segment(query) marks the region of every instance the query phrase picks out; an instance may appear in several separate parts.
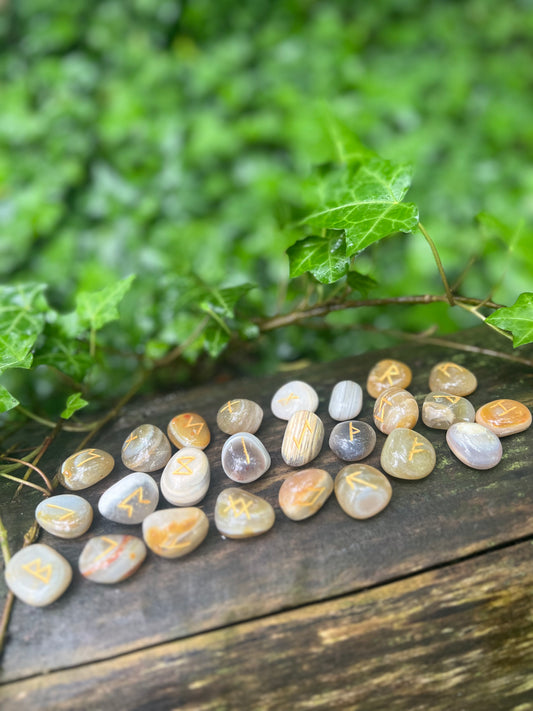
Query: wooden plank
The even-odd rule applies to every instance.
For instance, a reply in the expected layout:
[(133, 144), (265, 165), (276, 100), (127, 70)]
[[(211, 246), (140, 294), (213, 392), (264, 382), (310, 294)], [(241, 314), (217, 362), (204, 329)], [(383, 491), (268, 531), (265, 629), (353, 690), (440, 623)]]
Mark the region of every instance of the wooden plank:
[[(172, 394), (133, 407), (94, 444), (112, 453), (120, 463), (120, 447), (130, 430), (146, 421), (164, 427), (176, 413), (192, 409), (205, 417), (215, 436), (207, 451), (212, 467), (212, 486), (202, 505), (212, 523), (206, 542), (191, 556), (177, 561), (162, 560), (151, 554), (134, 578), (115, 586), (99, 586), (83, 580), (76, 570), (77, 559), (87, 536), (107, 532), (140, 533), (140, 526), (130, 528), (105, 521), (97, 514), (90, 533), (76, 541), (62, 541), (45, 534), (40, 539), (52, 545), (70, 561), (75, 569), (74, 580), (66, 595), (47, 609), (34, 609), (16, 602), (1, 677), (6, 681), (89, 662), (366, 588), (533, 534), (533, 485), (529, 467), (533, 451), (530, 431), (503, 440), (504, 456), (500, 465), (486, 472), (473, 471), (458, 462), (446, 447), (443, 433), (417, 424), (417, 430), (429, 438), (437, 448), (438, 466), (427, 479), (416, 482), (392, 480), (393, 496), (390, 506), (376, 518), (365, 522), (350, 520), (332, 498), (314, 518), (298, 523), (285, 519), (276, 502), (280, 484), (291, 470), (281, 460), (280, 449), (285, 423), (272, 417), (268, 404), (278, 385), (297, 376), (315, 385), (320, 397), (319, 413), (326, 425), (326, 439), (321, 453), (314, 463), (336, 474), (343, 464), (327, 449), (327, 438), (333, 424), (326, 411), (332, 384), (347, 377), (363, 383), (372, 364), (381, 357), (396, 356), (410, 364), (415, 375), (411, 391), (421, 400), (426, 392), (429, 370), (437, 361), (451, 357), (477, 374), (481, 387), (470, 397), (475, 406), (498, 397), (516, 398), (533, 407), (533, 372), (525, 366), (491, 357), (463, 353), (432, 346), (404, 347), (312, 367), (301, 372), (239, 381)], [(246, 488), (265, 497), (275, 506), (277, 519), (273, 530), (260, 538), (244, 541), (223, 540), (212, 524), (214, 504), (219, 491), (231, 484), (220, 467), (220, 451), (225, 438), (215, 427), (216, 409), (228, 399), (244, 396), (256, 400), (265, 408), (265, 420), (258, 433), (272, 454), (272, 467), (265, 477)], [(104, 489), (127, 472), (120, 464), (109, 478), (85, 493), (94, 506)], [(378, 466), (384, 436), (378, 433), (378, 446), (367, 462)], [(367, 397), (360, 418), (371, 423), (373, 401)], [(487, 334), (470, 336), (487, 347)]]
[(27, 708), (56, 711), (175, 709), (182, 711), (221, 711), (229, 709), (294, 710), (316, 709), (412, 710), (525, 711), (533, 709), (533, 616), (533, 542), (527, 542), (354, 595), (249, 622), (102, 662), (6, 685), (0, 692), (3, 711)]

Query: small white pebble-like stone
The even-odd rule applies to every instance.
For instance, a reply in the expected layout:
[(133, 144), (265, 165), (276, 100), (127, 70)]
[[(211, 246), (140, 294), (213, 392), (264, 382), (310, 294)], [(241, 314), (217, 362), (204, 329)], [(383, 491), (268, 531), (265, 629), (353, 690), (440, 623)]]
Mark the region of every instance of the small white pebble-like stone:
[(337, 382), (331, 393), (328, 410), (330, 417), (338, 421), (345, 421), (353, 419), (359, 414), (362, 408), (362, 388), (358, 383), (348, 380)]
[(294, 413), (300, 410), (305, 410), (315, 412), (318, 406), (318, 396), (313, 387), (302, 381), (292, 381), (287, 383), (277, 390), (272, 399), (271, 404), (271, 408), (273, 415), (281, 419), (288, 420)]
[(72, 569), (67, 560), (52, 548), (44, 544), (37, 543), (25, 547), (12, 556), (6, 567), (5, 574), (6, 583), (15, 596), (27, 604), (36, 607), (41, 607), (51, 604), (63, 594), (71, 582), (72, 576)]

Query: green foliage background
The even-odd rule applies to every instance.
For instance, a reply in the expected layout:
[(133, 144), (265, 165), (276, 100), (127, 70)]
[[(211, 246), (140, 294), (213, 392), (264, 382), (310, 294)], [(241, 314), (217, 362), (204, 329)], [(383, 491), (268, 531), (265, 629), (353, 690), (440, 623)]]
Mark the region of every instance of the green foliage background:
[[(331, 138), (331, 125), (354, 135), (382, 157), (413, 164), (414, 180), (407, 199), (415, 203), (440, 252), (451, 283), (473, 262), (460, 288), (466, 294), (510, 304), (531, 286), (533, 255), (533, 162), (533, 103), (531, 99), (532, 0), (399, 1), (361, 2), (295, 0), (240, 2), (235, 1), (73, 0), (62, 3), (43, 0), (0, 2), (0, 73), (2, 108), (0, 115), (0, 270), (5, 286), (28, 282), (48, 285), (31, 292), (29, 333), (37, 333), (32, 372), (23, 348), (1, 380), (20, 401), (58, 416), (74, 390), (97, 395), (124, 392), (137, 371), (186, 341), (186, 361), (161, 377), (162, 385), (212, 373), (205, 359), (220, 352), (232, 332), (250, 345), (226, 354), (227, 361), (257, 371), (275, 368), (280, 361), (302, 358), (332, 359), (383, 344), (384, 336), (352, 331), (353, 324), (420, 331), (437, 322), (443, 332), (474, 323), (468, 314), (441, 306), (358, 310), (327, 316), (328, 330), (292, 327), (255, 341), (258, 318), (319, 301), (328, 290), (307, 273), (290, 280), (287, 248), (311, 232), (300, 224), (310, 205), (311, 178), (338, 160), (338, 147)], [(443, 292), (428, 246), (419, 234), (398, 236), (371, 246), (356, 257), (356, 270), (376, 280), (373, 297)], [(6, 330), (21, 294), (4, 290), (2, 324)], [(353, 137), (347, 143), (364, 152)], [(66, 408), (80, 407), (79, 397)], [(119, 312), (121, 321), (107, 325)]]

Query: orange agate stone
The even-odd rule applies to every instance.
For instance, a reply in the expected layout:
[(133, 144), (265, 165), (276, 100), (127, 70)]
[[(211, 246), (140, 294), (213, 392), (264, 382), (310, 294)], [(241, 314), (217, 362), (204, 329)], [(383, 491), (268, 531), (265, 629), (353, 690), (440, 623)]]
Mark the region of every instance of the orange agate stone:
[(391, 359), (385, 359), (378, 362), (371, 370), (368, 376), (366, 387), (370, 396), (376, 398), (382, 393), (388, 389), (395, 386), (402, 388), (408, 387), (412, 379), (412, 370), (403, 362)]
[(530, 410), (524, 405), (516, 400), (506, 399), (501, 399), (487, 403), (478, 409), (476, 413), (476, 422), (486, 427), (499, 437), (503, 437), (523, 431), (530, 427), (532, 420), (532, 416)]

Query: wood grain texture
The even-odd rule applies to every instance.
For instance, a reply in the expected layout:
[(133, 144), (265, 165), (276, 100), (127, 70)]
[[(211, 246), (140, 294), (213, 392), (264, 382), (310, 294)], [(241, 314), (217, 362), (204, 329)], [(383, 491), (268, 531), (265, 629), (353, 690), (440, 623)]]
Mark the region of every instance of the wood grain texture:
[(527, 711), (533, 708), (533, 542), (526, 542), (440, 569), (346, 597), (253, 621), (98, 663), (4, 686), (0, 691), (2, 711), (37, 708), (43, 711), (122, 711), (126, 709), (138, 711), (228, 711), (235, 708), (268, 711), (303, 711), (311, 709), (382, 711)]
[[(115, 525), (96, 514), (92, 529), (80, 539), (64, 542), (45, 533), (40, 538), (64, 555), (75, 568), (73, 583), (65, 595), (48, 609), (36, 610), (16, 601), (0, 678), (5, 682), (95, 661), (341, 595), (345, 595), (478, 552), (533, 535), (533, 479), (530, 472), (533, 449), (531, 430), (503, 439), (504, 455), (499, 466), (485, 472), (470, 470), (455, 459), (446, 446), (444, 433), (418, 424), (416, 428), (432, 442), (437, 452), (437, 467), (424, 481), (392, 481), (393, 494), (389, 507), (368, 522), (349, 519), (332, 496), (316, 516), (300, 523), (287, 520), (277, 502), (279, 487), (291, 470), (282, 460), (280, 449), (286, 422), (273, 418), (269, 406), (271, 396), (281, 384), (296, 377), (294, 372), (180, 392), (137, 404), (131, 408), (93, 444), (111, 453), (119, 463), (122, 443), (134, 427), (149, 422), (164, 430), (171, 417), (190, 410), (204, 416), (214, 436), (206, 452), (211, 464), (212, 478), (210, 490), (200, 505), (212, 522), (206, 540), (191, 556), (167, 561), (150, 554), (140, 570), (130, 580), (106, 588), (83, 580), (77, 571), (77, 559), (87, 538), (104, 533), (140, 533), (140, 527)], [(325, 423), (326, 435), (322, 451), (312, 465), (336, 474), (344, 464), (327, 449), (327, 439), (335, 423), (328, 415), (327, 406), (332, 387), (341, 378), (363, 383), (372, 365), (382, 357), (396, 357), (409, 364), (415, 375), (410, 389), (420, 404), (428, 391), (427, 377), (434, 363), (450, 358), (477, 373), (479, 388), (470, 398), (475, 407), (498, 398), (511, 398), (533, 407), (533, 370), (522, 364), (430, 346), (408, 346), (307, 368), (296, 375), (314, 386), (321, 397), (317, 413)], [(255, 400), (265, 409), (265, 418), (257, 434), (272, 455), (272, 469), (246, 489), (267, 499), (276, 509), (276, 521), (272, 530), (255, 540), (223, 540), (213, 525), (214, 502), (221, 490), (234, 484), (223, 473), (219, 456), (226, 437), (216, 427), (216, 412), (223, 403), (240, 396)], [(120, 463), (105, 481), (83, 492), (95, 508), (100, 494), (128, 471)], [(47, 461), (51, 474), (72, 451), (54, 449)], [(385, 436), (378, 432), (377, 446), (365, 463), (378, 467)], [(360, 419), (372, 424), (373, 399), (365, 397)], [(490, 347), (486, 331), (460, 337)]]

